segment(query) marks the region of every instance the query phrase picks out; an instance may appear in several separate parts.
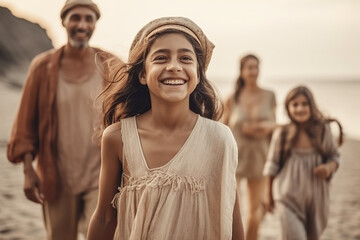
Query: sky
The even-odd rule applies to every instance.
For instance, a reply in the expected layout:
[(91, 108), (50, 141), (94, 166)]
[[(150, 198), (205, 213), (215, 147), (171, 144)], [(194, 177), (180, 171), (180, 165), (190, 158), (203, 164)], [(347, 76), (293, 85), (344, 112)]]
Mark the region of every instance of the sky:
[[(289, 0), (254, 1), (232, 0), (184, 0), (180, 1), (162, 0), (130, 0), (126, 1), (112, 0), (96, 0), (102, 14), (98, 22), (90, 44), (112, 52), (126, 60), (131, 42), (137, 31), (149, 21), (159, 17), (168, 16), (182, 16), (190, 18), (200, 26), (208, 37), (216, 45), (207, 74), (209, 78), (226, 81), (234, 81), (239, 72), (239, 58), (245, 54), (253, 53), (259, 56), (261, 60), (260, 71), (260, 81), (290, 80), (360, 80), (360, 0), (303, 0), (299, 1)], [(17, 16), (36, 22), (46, 29), (56, 48), (66, 43), (66, 33), (61, 24), (59, 13), (65, 1), (33, 0), (0, 0), (0, 5), (7, 7)]]

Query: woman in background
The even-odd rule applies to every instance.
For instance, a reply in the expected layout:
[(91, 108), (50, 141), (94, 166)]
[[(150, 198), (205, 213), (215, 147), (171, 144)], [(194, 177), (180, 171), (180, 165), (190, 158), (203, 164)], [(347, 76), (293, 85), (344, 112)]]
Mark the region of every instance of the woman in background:
[(237, 185), (238, 194), (240, 194), (240, 180), (243, 178), (247, 179), (248, 201), (249, 210), (247, 215), (246, 236), (246, 240), (257, 240), (258, 228), (265, 212), (262, 205), (264, 194), (265, 181), (262, 173), (269, 147), (272, 131), (276, 128), (275, 117), (276, 100), (274, 92), (259, 87), (257, 82), (259, 71), (259, 59), (254, 55), (249, 54), (241, 58), (240, 63), (240, 74), (236, 83), (234, 92), (225, 103), (225, 107), (222, 121), (229, 126), (237, 142), (238, 150)]

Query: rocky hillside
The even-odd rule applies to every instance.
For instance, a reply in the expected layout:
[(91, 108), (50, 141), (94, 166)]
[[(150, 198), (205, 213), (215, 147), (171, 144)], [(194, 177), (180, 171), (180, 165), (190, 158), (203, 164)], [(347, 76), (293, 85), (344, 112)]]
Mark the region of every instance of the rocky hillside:
[(5, 81), (13, 85), (21, 87), (24, 81), (29, 64), (33, 57), (39, 53), (49, 49), (53, 48), (51, 40), (47, 35), (46, 30), (42, 28), (39, 24), (33, 23), (21, 18), (14, 16), (9, 9), (0, 6), (0, 81)]

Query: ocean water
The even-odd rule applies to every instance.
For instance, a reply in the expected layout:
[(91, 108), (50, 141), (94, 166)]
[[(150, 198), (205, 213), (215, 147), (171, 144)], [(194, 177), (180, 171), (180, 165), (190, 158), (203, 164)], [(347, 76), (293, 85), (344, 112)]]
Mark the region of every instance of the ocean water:
[[(287, 81), (260, 82), (259, 84), (263, 87), (275, 91), (277, 102), (277, 121), (280, 123), (285, 123), (289, 121), (284, 107), (284, 101), (287, 93), (293, 88), (299, 85), (305, 85), (313, 92), (316, 102), (321, 112), (327, 116), (338, 119), (341, 123), (344, 129), (346, 136), (360, 140), (360, 78), (359, 81), (350, 80), (336, 81), (308, 81), (304, 82), (292, 81), (291, 80)], [(225, 98), (234, 91), (235, 81), (213, 81), (214, 86), (216, 87), (222, 98)], [(333, 125), (332, 127), (335, 136), (337, 133), (337, 128)]]

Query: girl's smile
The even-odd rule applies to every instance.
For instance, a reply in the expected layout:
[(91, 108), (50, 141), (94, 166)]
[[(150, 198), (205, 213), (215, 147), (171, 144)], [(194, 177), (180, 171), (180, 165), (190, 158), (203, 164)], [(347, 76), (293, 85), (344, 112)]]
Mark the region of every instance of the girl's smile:
[(181, 79), (168, 79), (161, 81), (163, 84), (168, 85), (182, 85), (186, 83), (186, 81)]

